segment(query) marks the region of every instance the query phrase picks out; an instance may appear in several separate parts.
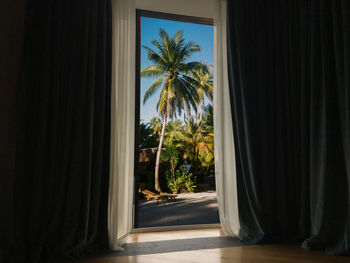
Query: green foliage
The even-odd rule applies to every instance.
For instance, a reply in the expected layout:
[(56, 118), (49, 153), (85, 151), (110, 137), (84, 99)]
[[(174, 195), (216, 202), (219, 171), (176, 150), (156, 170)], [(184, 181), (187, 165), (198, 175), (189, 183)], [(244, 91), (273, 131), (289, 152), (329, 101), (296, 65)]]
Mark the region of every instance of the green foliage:
[(165, 150), (162, 151), (161, 156), (161, 160), (164, 162), (169, 162), (170, 166), (170, 171), (172, 178), (175, 178), (175, 170), (177, 165), (179, 161), (179, 154), (175, 146), (174, 146), (170, 144), (166, 146)]
[[(152, 118), (150, 123), (142, 125), (140, 129), (140, 148), (155, 147), (164, 138), (165, 152), (161, 153), (163, 148), (161, 144), (158, 148), (162, 162), (156, 159), (155, 180), (155, 187), (161, 189), (156, 185), (163, 184), (167, 179), (167, 185), (174, 191), (186, 190), (191, 192), (196, 188), (192, 178), (192, 174), (182, 169), (176, 170), (177, 163), (191, 163), (193, 172), (196, 177), (199, 170), (214, 168), (214, 143), (213, 128), (212, 113), (205, 106), (205, 97), (211, 102), (213, 97), (213, 87), (212, 68), (200, 62), (190, 60), (192, 55), (201, 50), (200, 46), (191, 41), (185, 41), (181, 30), (171, 37), (164, 29), (159, 30), (159, 39), (151, 41), (152, 47), (143, 46), (147, 53), (148, 58), (153, 64), (146, 67), (141, 71), (141, 77), (152, 78), (156, 79), (146, 91), (143, 97), (144, 104), (155, 94), (160, 93), (156, 107), (159, 117)], [(199, 121), (191, 118), (191, 112), (197, 113), (197, 107), (201, 108)], [(169, 175), (158, 179), (158, 166)], [(186, 118), (185, 123), (176, 118), (184, 111)]]
[(192, 179), (193, 176), (186, 167), (182, 166), (176, 172), (176, 176), (182, 179), (182, 189), (186, 189), (189, 192), (193, 192), (196, 187), (196, 186), (193, 180)]
[(212, 67), (203, 64), (203, 66), (195, 71), (191, 73), (191, 77), (197, 81), (198, 85), (196, 86), (198, 98), (199, 98), (201, 109), (199, 116), (199, 121), (202, 121), (204, 110), (205, 112), (205, 98), (206, 96), (211, 103), (213, 99), (213, 82)]
[(154, 134), (152, 125), (149, 123), (140, 122), (140, 135), (139, 140), (140, 138), (139, 146), (141, 149), (144, 148), (150, 148), (157, 147), (157, 135)]
[(176, 174), (175, 177), (168, 178), (168, 187), (173, 191), (171, 192), (177, 193), (181, 191), (193, 192), (194, 191), (196, 187), (195, 183), (192, 178), (193, 176), (186, 167), (182, 166), (180, 168), (176, 170)]
[(154, 134), (158, 136), (161, 134), (162, 125), (162, 121), (161, 119), (157, 117), (153, 117), (150, 122), (151, 128), (152, 126), (153, 134)]
[(205, 107), (203, 119), (203, 131), (205, 146), (206, 147), (202, 149), (202, 151), (200, 155), (201, 165), (209, 170), (214, 168), (214, 133), (213, 126), (214, 128), (213, 115), (213, 108), (211, 104), (210, 104)]
[(205, 107), (204, 111), (203, 122), (204, 127), (207, 132), (211, 132), (213, 133), (214, 122), (213, 117), (213, 106), (210, 104), (209, 104)]
[[(169, 121), (166, 126), (164, 138), (164, 145), (161, 157), (162, 162), (161, 163), (160, 180), (161, 188), (164, 190), (171, 186), (173, 191), (174, 190), (180, 191), (179, 185), (180, 185), (182, 179), (172, 179), (176, 176), (175, 172), (177, 165), (186, 163), (192, 165), (191, 171), (199, 182), (203, 179), (202, 175), (209, 174), (215, 169), (214, 164), (214, 143), (213, 120), (213, 108), (211, 104), (208, 104), (205, 108), (202, 121), (192, 118), (188, 118), (185, 122), (178, 120)], [(161, 119), (154, 117), (147, 125), (149, 131), (147, 131), (157, 138), (161, 128)], [(155, 160), (153, 160), (151, 165), (149, 163), (149, 170), (154, 169)], [(167, 176), (163, 175), (167, 172)]]
[(176, 193), (180, 192), (180, 191), (182, 187), (183, 181), (182, 183), (182, 178), (178, 177), (172, 178), (174, 177), (168, 177), (168, 186), (170, 190), (174, 193)]
[(146, 91), (143, 98), (143, 103), (146, 103), (150, 97), (160, 90), (160, 94), (156, 108), (159, 112), (159, 116), (165, 117), (176, 118), (178, 113), (180, 115), (184, 109), (189, 116), (192, 108), (196, 112), (199, 99), (197, 92), (197, 87), (201, 84), (189, 74), (205, 66), (201, 63), (192, 61), (188, 62), (192, 55), (200, 51), (200, 46), (191, 41), (186, 42), (183, 36), (183, 30), (178, 31), (172, 38), (164, 29), (160, 29), (159, 34), (159, 40), (155, 40), (151, 41), (152, 47), (142, 46), (147, 52), (148, 59), (154, 63), (144, 68), (141, 72), (141, 77), (153, 78), (156, 77), (157, 79)]
[(182, 146), (185, 152), (184, 158), (186, 162), (191, 164), (193, 173), (197, 176), (198, 169), (201, 165), (200, 155), (203, 151), (205, 145), (202, 122), (195, 120), (192, 116), (185, 121), (184, 128), (181, 138)]
[(177, 144), (183, 132), (182, 121), (180, 120), (172, 120), (174, 121), (169, 121), (166, 126), (165, 134), (164, 139), (164, 144), (167, 145), (173, 145), (177, 146)]

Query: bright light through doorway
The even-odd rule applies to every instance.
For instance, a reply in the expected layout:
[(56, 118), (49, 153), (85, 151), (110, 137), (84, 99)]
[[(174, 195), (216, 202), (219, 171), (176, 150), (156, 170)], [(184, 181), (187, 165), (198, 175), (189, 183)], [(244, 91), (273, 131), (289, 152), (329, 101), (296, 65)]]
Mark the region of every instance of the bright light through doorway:
[(182, 225), (209, 224), (219, 223), (218, 209), (216, 200), (215, 179), (213, 117), (213, 26), (209, 24), (203, 24), (196, 23), (195, 19), (183, 22), (152, 17), (141, 16), (139, 20), (140, 24), (140, 40), (138, 44), (140, 49), (140, 86), (139, 95), (140, 99), (139, 112), (140, 119), (138, 145), (137, 186), (136, 190), (138, 223), (136, 227), (152, 227)]

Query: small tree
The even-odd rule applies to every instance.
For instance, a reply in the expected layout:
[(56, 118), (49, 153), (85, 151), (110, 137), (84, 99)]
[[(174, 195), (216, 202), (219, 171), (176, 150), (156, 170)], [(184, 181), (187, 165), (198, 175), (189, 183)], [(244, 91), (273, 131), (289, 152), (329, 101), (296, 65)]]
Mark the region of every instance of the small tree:
[(168, 186), (172, 191), (175, 194), (181, 191), (193, 192), (194, 191), (196, 187), (195, 183), (192, 179), (193, 175), (189, 171), (189, 169), (183, 166), (180, 167), (180, 168), (176, 170), (174, 177), (170, 178), (169, 177)]
[(162, 161), (169, 162), (170, 166), (170, 172), (173, 179), (175, 178), (175, 173), (176, 167), (179, 161), (179, 155), (178, 151), (175, 146), (171, 145), (167, 145), (164, 151), (162, 151), (161, 158)]

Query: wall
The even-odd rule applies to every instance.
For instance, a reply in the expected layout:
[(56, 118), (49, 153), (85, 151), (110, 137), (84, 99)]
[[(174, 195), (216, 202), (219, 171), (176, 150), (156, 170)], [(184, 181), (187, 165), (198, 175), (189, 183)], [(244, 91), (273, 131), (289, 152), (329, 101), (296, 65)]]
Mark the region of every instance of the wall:
[[(2, 0), (0, 3), (0, 91), (0, 157), (0, 249), (9, 238), (9, 233), (11, 218), (10, 219), (11, 196), (10, 177), (13, 167), (14, 142), (15, 124), (14, 118), (15, 114), (15, 99), (20, 83), (20, 73), (22, 52), (25, 10), (25, 0)], [(1, 261), (1, 249), (0, 251), (0, 263)]]
[(214, 18), (215, 10), (216, 10), (215, 5), (215, 1), (219, 0), (135, 0), (135, 5), (137, 9), (141, 9), (145, 10), (176, 14), (183, 15), (202, 17), (209, 18)]

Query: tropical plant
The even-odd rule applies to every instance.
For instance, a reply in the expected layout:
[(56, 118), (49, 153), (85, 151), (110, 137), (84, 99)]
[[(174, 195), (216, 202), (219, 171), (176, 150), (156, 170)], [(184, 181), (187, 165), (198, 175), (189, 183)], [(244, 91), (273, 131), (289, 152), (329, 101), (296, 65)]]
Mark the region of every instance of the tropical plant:
[(178, 193), (181, 189), (183, 182), (182, 178), (178, 177), (172, 177), (168, 178), (168, 186), (170, 190), (174, 193)]
[(213, 85), (212, 68), (205, 65), (203, 65), (203, 67), (197, 69), (195, 72), (191, 73), (191, 76), (198, 82), (197, 89), (197, 93), (200, 101), (201, 107), (200, 115), (198, 120), (202, 121), (203, 114), (205, 109), (205, 95), (211, 102), (213, 99)]
[(162, 128), (162, 121), (161, 119), (157, 117), (153, 117), (152, 119), (151, 117), (150, 123), (153, 130), (153, 134), (155, 134), (159, 136), (160, 136)]
[(214, 123), (213, 110), (213, 106), (210, 104), (209, 104), (205, 107), (204, 112), (203, 121), (204, 129), (208, 132), (209, 132), (213, 133), (214, 129)]
[(189, 192), (193, 192), (196, 187), (195, 183), (192, 179), (193, 175), (189, 171), (189, 169), (184, 166), (181, 166), (176, 172), (176, 176), (177, 178), (181, 178), (181, 190), (186, 190)]
[(180, 167), (180, 168), (176, 170), (176, 174), (175, 177), (168, 178), (168, 186), (173, 193), (177, 193), (180, 191), (186, 190), (188, 192), (192, 192), (194, 191), (196, 187), (195, 183), (192, 179), (193, 175), (189, 171), (189, 169), (183, 166)]
[(161, 193), (161, 189), (159, 183), (159, 165), (164, 136), (167, 120), (169, 118), (173, 119), (182, 114), (183, 108), (189, 117), (192, 108), (196, 113), (199, 100), (196, 88), (199, 83), (189, 75), (203, 66), (198, 62), (187, 62), (193, 54), (200, 51), (200, 46), (191, 41), (186, 43), (183, 37), (183, 30), (178, 31), (173, 37), (169, 37), (168, 33), (164, 29), (160, 29), (159, 33), (160, 39), (152, 41), (153, 49), (146, 46), (142, 46), (147, 52), (148, 59), (155, 64), (147, 66), (141, 71), (141, 77), (146, 77), (157, 78), (153, 84), (147, 89), (143, 97), (143, 104), (160, 89), (160, 95), (156, 106), (159, 115), (162, 119), (162, 127), (159, 138), (159, 142), (156, 159), (155, 172), (155, 189)]
[(170, 166), (170, 171), (172, 178), (175, 178), (175, 170), (177, 165), (179, 161), (179, 155), (178, 151), (174, 145), (169, 144), (169, 146), (168, 144), (163, 152), (162, 150), (161, 156), (161, 160), (167, 162), (169, 162)]
[(201, 166), (200, 157), (200, 152), (202, 147), (203, 149), (205, 143), (204, 138), (203, 131), (203, 126), (200, 121), (196, 120), (192, 117), (191, 117), (186, 120), (183, 133), (181, 137), (182, 147), (185, 151), (184, 158), (189, 160), (192, 165), (194, 174), (197, 175), (197, 169)]
[(140, 124), (140, 134), (139, 138), (140, 140), (139, 144), (139, 148), (147, 148), (156, 147), (157, 143), (157, 138), (153, 131), (153, 128), (152, 128), (150, 123), (146, 123), (142, 122)]
[(169, 121), (166, 125), (165, 133), (164, 138), (164, 145), (168, 145), (179, 146), (178, 142), (182, 135), (183, 131), (183, 124), (181, 120), (172, 120), (174, 121)]
[(205, 108), (203, 118), (203, 129), (204, 143), (201, 148), (200, 158), (202, 166), (208, 169), (214, 167), (214, 133), (213, 112), (213, 108), (211, 104), (208, 104)]

